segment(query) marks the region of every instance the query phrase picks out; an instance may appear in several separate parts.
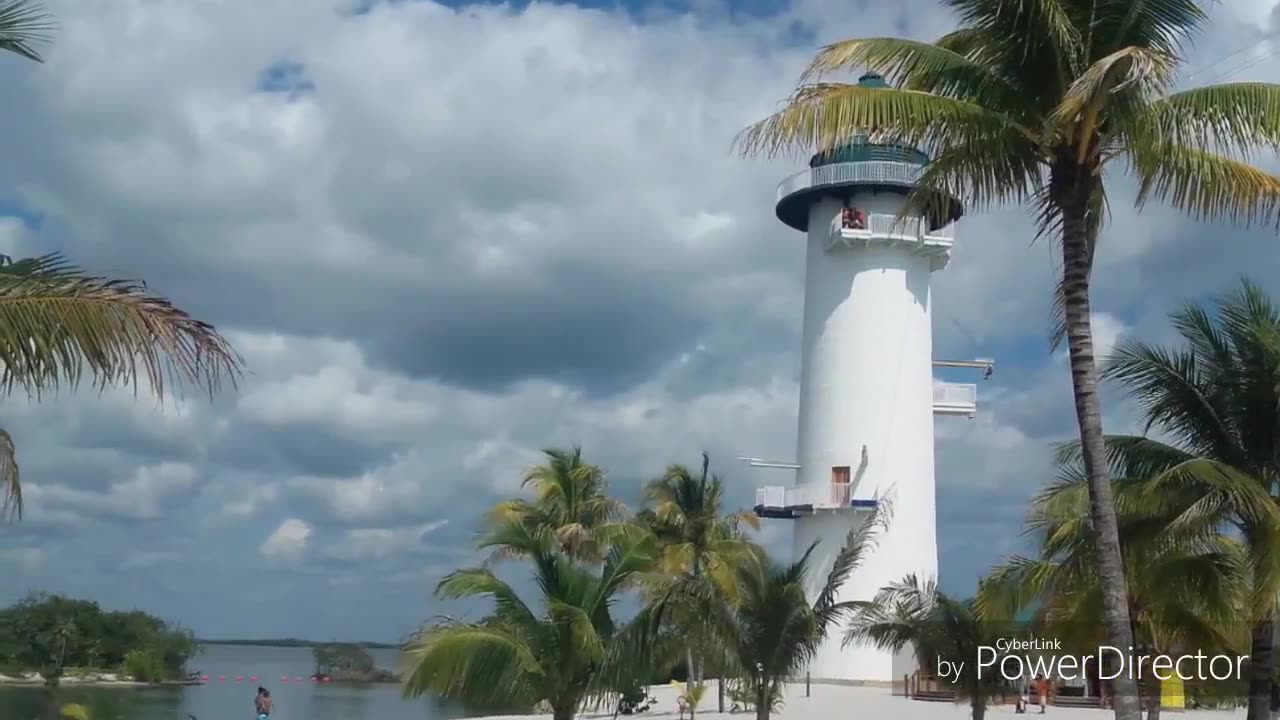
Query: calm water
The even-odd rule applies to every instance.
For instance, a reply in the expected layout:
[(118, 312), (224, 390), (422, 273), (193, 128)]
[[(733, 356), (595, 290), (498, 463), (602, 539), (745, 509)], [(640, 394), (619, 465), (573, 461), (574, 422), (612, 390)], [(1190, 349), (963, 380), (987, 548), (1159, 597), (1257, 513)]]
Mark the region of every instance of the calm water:
[[(428, 700), (413, 701), (401, 700), (397, 684), (354, 686), (293, 681), (294, 676), (305, 678), (315, 670), (309, 648), (274, 648), (223, 646), (208, 646), (189, 663), (188, 668), (212, 676), (206, 685), (178, 688), (65, 688), (59, 692), (59, 702), (77, 702), (89, 706), (93, 720), (187, 720), (190, 714), (201, 720), (249, 720), (256, 717), (253, 713), (253, 700), (258, 684), (269, 688), (276, 703), (272, 720), (445, 720), (460, 717), (461, 713)], [(33, 720), (39, 717), (48, 700), (42, 688), (0, 687), (0, 718), (7, 720)], [(397, 668), (397, 650), (371, 650), (378, 667)], [(238, 674), (246, 679), (238, 683), (233, 680)], [(218, 675), (228, 676), (226, 681), (218, 682)], [(247, 680), (253, 675), (260, 679), (257, 683)], [(287, 675), (291, 680), (282, 683), (280, 678)]]

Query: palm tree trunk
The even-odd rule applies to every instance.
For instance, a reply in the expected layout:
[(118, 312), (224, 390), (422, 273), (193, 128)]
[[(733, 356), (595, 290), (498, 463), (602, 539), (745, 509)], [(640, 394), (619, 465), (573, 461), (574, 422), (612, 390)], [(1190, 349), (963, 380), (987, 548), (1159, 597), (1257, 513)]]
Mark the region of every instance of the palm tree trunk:
[[(1064, 171), (1070, 176), (1063, 179), (1060, 168), (1055, 168), (1055, 180), (1068, 184), (1056, 197), (1062, 213), (1063, 307), (1076, 413), (1080, 432), (1083, 463), (1086, 471), (1107, 638), (1114, 647), (1127, 648), (1133, 645), (1124, 572), (1098, 395), (1098, 374), (1093, 351), (1089, 291), (1092, 254), (1091, 230), (1088, 220), (1089, 202), (1095, 180), (1092, 175), (1077, 172), (1073, 163)], [(1140, 720), (1141, 712), (1134, 680), (1124, 672), (1114, 680), (1114, 715), (1117, 720)]]
[(573, 704), (553, 705), (553, 720), (573, 720), (575, 715), (575, 709), (576, 705)]
[(1147, 720), (1159, 720), (1162, 700), (1161, 685), (1161, 680), (1153, 674), (1149, 681), (1147, 717)]
[(724, 711), (725, 689), (725, 683), (723, 675), (723, 670), (721, 670), (718, 680), (718, 712), (722, 714)]
[(768, 680), (761, 678), (756, 687), (756, 716), (757, 720), (770, 720), (771, 707), (770, 698), (770, 683)]
[(689, 720), (695, 720), (696, 714), (696, 708), (693, 701), (696, 687), (697, 687), (696, 668), (694, 659), (692, 643), (686, 646), (686, 658), (687, 670), (686, 685), (688, 698), (689, 714)]
[(985, 701), (980, 695), (976, 695), (970, 700), (971, 708), (971, 716), (972, 720), (984, 720), (986, 707)]
[(1266, 620), (1255, 625), (1252, 633), (1249, 672), (1249, 697), (1247, 715), (1247, 720), (1269, 720), (1270, 716), (1271, 690), (1276, 662), (1274, 650), (1274, 620)]

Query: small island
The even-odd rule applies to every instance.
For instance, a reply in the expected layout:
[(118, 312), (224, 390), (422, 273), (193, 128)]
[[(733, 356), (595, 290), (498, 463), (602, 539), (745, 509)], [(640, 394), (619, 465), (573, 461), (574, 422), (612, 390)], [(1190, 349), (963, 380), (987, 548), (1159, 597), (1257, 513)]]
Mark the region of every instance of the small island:
[(314, 679), (329, 682), (364, 683), (397, 683), (401, 680), (398, 675), (390, 671), (376, 667), (374, 660), (364, 645), (352, 643), (329, 643), (317, 645), (312, 649), (315, 663)]
[(198, 650), (197, 640), (190, 631), (141, 611), (105, 611), (95, 602), (57, 595), (33, 594), (0, 611), (0, 684), (81, 685), (119, 685), (196, 684), (186, 673), (186, 663)]

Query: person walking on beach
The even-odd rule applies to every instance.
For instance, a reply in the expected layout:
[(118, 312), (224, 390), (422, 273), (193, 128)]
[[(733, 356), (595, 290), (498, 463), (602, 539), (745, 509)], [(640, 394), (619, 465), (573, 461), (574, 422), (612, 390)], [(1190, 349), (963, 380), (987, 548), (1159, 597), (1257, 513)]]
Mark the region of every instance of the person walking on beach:
[(1049, 701), (1050, 686), (1050, 682), (1047, 675), (1042, 677), (1038, 673), (1033, 680), (1036, 690), (1038, 703), (1040, 707), (1040, 714), (1045, 714), (1047, 705)]
[(259, 687), (257, 695), (255, 699), (255, 708), (258, 720), (268, 720), (268, 719), (273, 708), (273, 704), (270, 696), (270, 692), (263, 687)]

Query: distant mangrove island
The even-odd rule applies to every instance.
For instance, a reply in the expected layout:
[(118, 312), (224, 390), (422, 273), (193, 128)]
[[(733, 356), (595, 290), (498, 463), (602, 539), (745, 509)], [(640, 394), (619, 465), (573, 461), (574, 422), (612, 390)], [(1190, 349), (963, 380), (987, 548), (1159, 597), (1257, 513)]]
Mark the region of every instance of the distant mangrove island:
[(186, 662), (198, 651), (198, 643), (190, 631), (142, 611), (103, 611), (96, 602), (57, 595), (33, 594), (0, 611), (0, 682), (42, 683), (54, 687), (62, 683), (149, 684), (186, 681)]
[(247, 639), (197, 639), (191, 631), (139, 610), (105, 611), (96, 602), (59, 595), (33, 594), (0, 611), (0, 684), (89, 685), (121, 685), (196, 684), (202, 681), (200, 675), (188, 671), (187, 664), (203, 646), (231, 646), (311, 648), (315, 666), (314, 677), (325, 681), (367, 683), (399, 681), (397, 674), (377, 667), (368, 649), (399, 649), (399, 644), (372, 642), (324, 642), (293, 638)]

